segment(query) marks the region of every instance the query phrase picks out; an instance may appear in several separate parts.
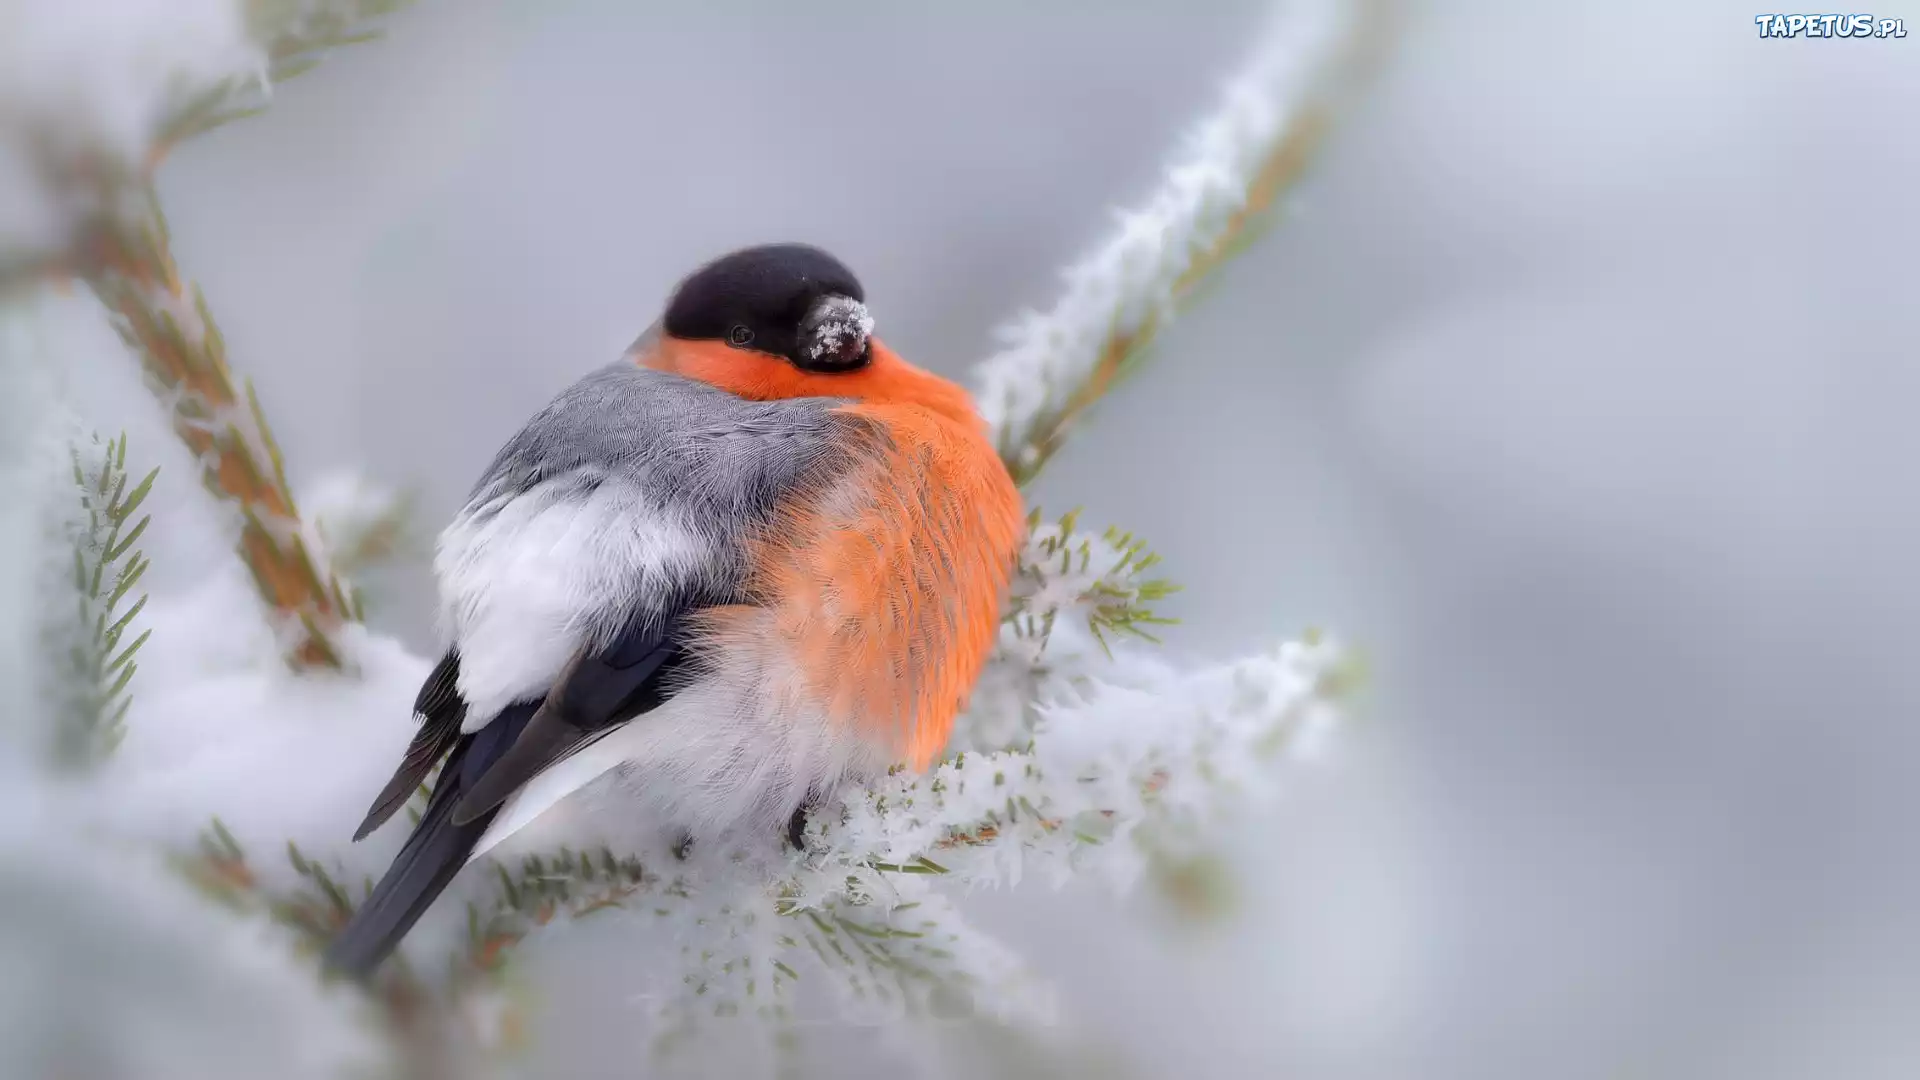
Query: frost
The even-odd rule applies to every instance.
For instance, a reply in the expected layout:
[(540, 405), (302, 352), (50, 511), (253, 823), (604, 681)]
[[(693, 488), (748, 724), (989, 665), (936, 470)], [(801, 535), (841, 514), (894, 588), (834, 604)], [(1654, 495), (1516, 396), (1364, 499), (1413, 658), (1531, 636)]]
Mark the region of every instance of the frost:
[(1165, 169), (1160, 186), (1140, 207), (1116, 212), (1112, 234), (1062, 272), (1063, 291), (1048, 311), (1025, 311), (1001, 330), (1002, 350), (982, 362), (976, 373), (980, 409), (1011, 460), (1045, 454), (1035, 445), (1036, 429), (1114, 358), (1109, 354), (1153, 322), (1168, 317), (1189, 275), (1208, 252), (1227, 238), (1279, 147), (1307, 123), (1353, 32), (1356, 6), (1344, 0), (1297, 0), (1279, 6), (1244, 69), (1225, 86), (1219, 106), (1191, 131)]
[[(247, 753), (243, 757), (278, 759), (243, 788), (228, 768), (122, 793), (98, 773), (84, 777), (53, 771), (41, 737), (43, 705), (22, 691), (36, 682), (15, 668), (36, 659), (37, 605), (23, 601), (31, 583), (14, 576), (37, 565), (30, 553), (48, 539), (31, 531), (37, 515), (7, 515), (0, 541), (0, 566), (10, 567), (0, 613), (0, 683), (9, 695), (0, 727), (0, 947), (0, 1073), (10, 1076), (75, 1075), (173, 1080), (245, 1080), (266, 1075), (301, 1080), (364, 1072), (385, 1052), (365, 1000), (347, 990), (324, 987), (284, 933), (260, 920), (237, 917), (197, 895), (166, 864), (167, 847), (142, 842), (205, 802), (245, 797), (269, 806), (299, 778), (298, 755)], [(0, 406), (12, 414), (0, 428), (3, 495), (18, 506), (44, 497), (60, 486), (13, 463), (34, 461), (38, 443), (64, 443), (65, 427), (45, 420), (59, 415), (40, 350), (29, 334), (0, 335), (0, 354), (11, 391)], [(165, 724), (166, 693), (134, 714), (156, 725), (142, 735), (146, 759), (108, 759), (136, 775), (156, 760), (219, 757), (223, 742), (290, 708), (284, 700), (230, 700), (226, 724)], [(218, 601), (205, 606), (199, 626), (176, 610), (156, 617), (158, 643), (176, 632), (199, 640), (152, 675), (155, 691), (182, 692), (223, 661), (209, 652), (242, 641), (225, 662), (245, 662), (245, 611)], [(10, 332), (20, 325), (4, 310)]]
[(379, 1048), (366, 1004), (345, 988), (324, 988), (285, 936), (261, 921), (238, 919), (194, 894), (150, 853), (113, 847), (64, 825), (87, 817), (30, 779), (8, 775), (3, 788), (10, 794), (0, 822), (0, 957), (8, 976), (0, 997), (0, 1060), (12, 1076), (58, 1075), (193, 1080), (252, 1080), (258, 1076), (330, 1078), (377, 1062)]
[(843, 352), (845, 344), (850, 341), (856, 346), (863, 346), (873, 329), (874, 320), (865, 305), (846, 297), (832, 296), (821, 302), (822, 315), (816, 327), (814, 339), (809, 348), (809, 356), (814, 359)]
[(14, 0), (0, 10), (0, 120), (10, 131), (59, 129), (65, 138), (90, 141), (130, 161), (138, 160), (165, 115), (193, 91), (237, 75), (263, 72), (264, 55), (246, 36), (240, 5), (233, 0), (93, 0), (77, 5), (66, 0)]
[(322, 551), (337, 573), (346, 576), (357, 575), (382, 560), (412, 548), (408, 499), (393, 489), (376, 483), (361, 473), (343, 470), (325, 474), (300, 496), (298, 505), (312, 526), (302, 538), (312, 551)]
[(230, 79), (264, 76), (264, 54), (246, 36), (240, 4), (231, 0), (12, 0), (0, 8), (0, 247), (44, 248), (58, 241), (74, 212), (77, 190), (47, 172), (47, 166), (99, 155), (125, 169), (139, 166), (168, 115), (197, 93)]
[(376, 869), (382, 852), (341, 844), (357, 802), (367, 799), (384, 783), (411, 736), (411, 703), (431, 666), (391, 640), (352, 626), (346, 643), (358, 674), (295, 674), (281, 661), (278, 641), (244, 572), (236, 566), (186, 593), (154, 594), (146, 611), (156, 631), (143, 656), (142, 685), (127, 718), (127, 734), (102, 778), (108, 797), (100, 808), (117, 830), (177, 848), (186, 847), (218, 815), (251, 850), (278, 851), (290, 840), (313, 851), (338, 853), (357, 869)]

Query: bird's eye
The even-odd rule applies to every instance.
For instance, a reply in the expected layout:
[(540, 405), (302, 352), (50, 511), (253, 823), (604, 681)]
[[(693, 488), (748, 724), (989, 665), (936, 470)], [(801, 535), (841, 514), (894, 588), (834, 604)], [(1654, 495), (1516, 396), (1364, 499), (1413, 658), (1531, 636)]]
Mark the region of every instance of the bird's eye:
[(735, 346), (745, 346), (751, 344), (754, 339), (754, 333), (752, 329), (744, 325), (736, 325), (731, 330), (729, 336), (730, 343)]

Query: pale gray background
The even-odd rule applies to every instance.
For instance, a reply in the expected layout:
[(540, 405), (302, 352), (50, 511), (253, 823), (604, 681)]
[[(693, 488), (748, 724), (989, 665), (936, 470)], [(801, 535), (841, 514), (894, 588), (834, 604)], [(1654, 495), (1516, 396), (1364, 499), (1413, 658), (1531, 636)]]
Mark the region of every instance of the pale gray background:
[[(1376, 88), (1335, 134), (1288, 220), (1165, 335), (1154, 366), (1110, 402), (1039, 487), (1044, 502), (1140, 530), (1184, 583), (1176, 648), (1220, 655), (1317, 623), (1367, 644), (1379, 675), (1375, 708), (1342, 765), (1304, 780), (1296, 799), (1231, 843), (1249, 874), (1239, 925), (1204, 933), (1157, 923), (1152, 903), (1024, 891), (981, 898), (987, 917), (1064, 985), (1069, 1007), (1109, 1052), (1160, 1076), (1909, 1077), (1920, 1063), (1920, 876), (1914, 869), (1919, 521), (1913, 487), (1915, 192), (1920, 190), (1920, 41), (1757, 41), (1749, 5), (1455, 2), (1413, 9)], [(163, 176), (181, 259), (222, 317), (237, 365), (255, 376), (299, 480), (344, 464), (417, 488), (428, 524), (443, 520), (499, 441), (550, 394), (630, 341), (680, 272), (739, 242), (798, 237), (835, 248), (865, 276), (882, 333), (906, 355), (951, 373), (988, 350), (995, 321), (1052, 295), (1055, 268), (1100, 235), (1110, 207), (1148, 192), (1170, 140), (1207, 101), (1254, 25), (1257, 3), (717, 6), (440, 0), (395, 20), (390, 42), (349, 51), (283, 90), (271, 114), (192, 144)], [(425, 643), (419, 566), (386, 580), (381, 621)]]

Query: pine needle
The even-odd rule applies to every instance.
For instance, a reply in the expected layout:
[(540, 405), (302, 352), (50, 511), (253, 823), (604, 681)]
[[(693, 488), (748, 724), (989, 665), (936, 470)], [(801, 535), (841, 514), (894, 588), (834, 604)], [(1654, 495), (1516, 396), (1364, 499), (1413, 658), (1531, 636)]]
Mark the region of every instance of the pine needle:
[(53, 612), (72, 612), (72, 622), (49, 629), (55, 655), (55, 756), (65, 767), (88, 768), (107, 758), (125, 737), (124, 721), (131, 704), (130, 687), (138, 667), (134, 660), (153, 632), (147, 628), (122, 648), (121, 641), (147, 606), (147, 595), (134, 593), (150, 564), (137, 546), (151, 521), (149, 515), (135, 517), (149, 494), (159, 469), (150, 470), (130, 491), (126, 435), (105, 442), (96, 434), (87, 446), (69, 445), (78, 512), (71, 527), (74, 605), (51, 605)]

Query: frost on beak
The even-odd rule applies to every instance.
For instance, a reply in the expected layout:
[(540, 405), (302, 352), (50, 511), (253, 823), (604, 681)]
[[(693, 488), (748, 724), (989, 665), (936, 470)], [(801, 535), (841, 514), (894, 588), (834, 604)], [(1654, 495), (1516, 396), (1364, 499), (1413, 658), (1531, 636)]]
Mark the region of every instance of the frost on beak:
[(867, 357), (868, 340), (875, 322), (864, 304), (848, 297), (835, 295), (821, 298), (809, 313), (802, 327), (802, 347), (808, 367), (830, 370), (845, 370), (863, 365)]

